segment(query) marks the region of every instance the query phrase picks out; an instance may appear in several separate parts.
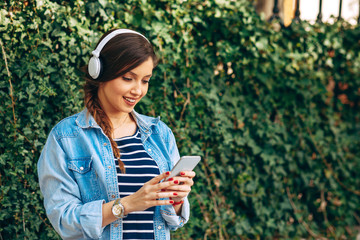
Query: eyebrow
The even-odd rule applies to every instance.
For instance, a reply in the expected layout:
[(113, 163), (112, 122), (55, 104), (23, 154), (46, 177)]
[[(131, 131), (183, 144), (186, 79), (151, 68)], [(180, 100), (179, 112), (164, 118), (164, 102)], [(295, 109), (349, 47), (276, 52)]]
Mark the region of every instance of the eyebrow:
[[(139, 76), (135, 73), (130, 71), (128, 73), (136, 77)], [(153, 75), (151, 74), (147, 75), (143, 77), (150, 77)]]

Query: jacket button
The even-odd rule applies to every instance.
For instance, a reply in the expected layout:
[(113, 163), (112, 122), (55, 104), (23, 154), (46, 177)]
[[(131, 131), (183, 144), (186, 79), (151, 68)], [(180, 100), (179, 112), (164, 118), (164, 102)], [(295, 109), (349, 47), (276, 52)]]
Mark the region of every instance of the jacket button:
[(80, 167), (81, 172), (83, 169), (84, 171), (84, 167)]
[(118, 227), (118, 224), (114, 224), (114, 227)]
[(111, 166), (108, 166), (108, 169), (111, 169)]
[(160, 226), (158, 226), (158, 229), (161, 230), (163, 228)]
[(115, 195), (111, 195), (111, 196), (114, 200), (115, 196)]
[(107, 143), (102, 144), (105, 146), (107, 146)]

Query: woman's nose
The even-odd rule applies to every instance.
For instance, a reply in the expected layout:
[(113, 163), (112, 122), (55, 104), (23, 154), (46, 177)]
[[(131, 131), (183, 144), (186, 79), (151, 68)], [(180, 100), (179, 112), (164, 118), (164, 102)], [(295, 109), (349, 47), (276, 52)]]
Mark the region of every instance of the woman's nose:
[(141, 87), (141, 83), (137, 81), (133, 84), (135, 85), (132, 87), (131, 93), (135, 95), (141, 95), (142, 91)]

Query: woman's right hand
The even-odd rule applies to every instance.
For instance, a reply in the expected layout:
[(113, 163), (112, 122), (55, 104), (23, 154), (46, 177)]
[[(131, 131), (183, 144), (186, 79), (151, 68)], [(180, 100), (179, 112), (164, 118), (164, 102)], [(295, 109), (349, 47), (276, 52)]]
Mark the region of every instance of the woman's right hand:
[(154, 206), (165, 205), (170, 205), (175, 202), (172, 200), (157, 200), (163, 198), (167, 198), (176, 196), (177, 194), (171, 191), (163, 192), (162, 190), (178, 184), (180, 183), (177, 181), (173, 181), (159, 182), (169, 176), (171, 172), (165, 172), (153, 178), (144, 184), (138, 191), (131, 195), (122, 198), (121, 202), (124, 207), (125, 211), (125, 215), (132, 212), (137, 211), (142, 211), (149, 208)]

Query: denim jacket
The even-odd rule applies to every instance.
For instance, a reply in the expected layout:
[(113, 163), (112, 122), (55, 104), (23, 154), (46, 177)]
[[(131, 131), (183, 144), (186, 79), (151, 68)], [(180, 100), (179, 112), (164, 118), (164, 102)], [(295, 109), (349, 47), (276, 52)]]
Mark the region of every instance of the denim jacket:
[[(120, 218), (102, 229), (102, 203), (117, 199), (119, 195), (115, 163), (110, 141), (86, 109), (79, 113), (64, 119), (53, 128), (49, 135), (38, 162), (38, 172), (40, 188), (44, 198), (44, 204), (47, 216), (55, 229), (63, 239), (122, 239), (122, 222)], [(132, 115), (135, 119), (141, 133), (141, 137), (145, 150), (156, 162), (161, 173), (171, 170), (172, 166), (179, 160), (179, 154), (173, 133), (159, 118), (154, 118), (141, 115), (133, 111)], [(186, 197), (179, 217), (171, 205), (157, 206), (154, 213), (154, 231), (155, 239), (170, 239), (170, 231), (182, 226), (189, 220), (189, 203)]]

